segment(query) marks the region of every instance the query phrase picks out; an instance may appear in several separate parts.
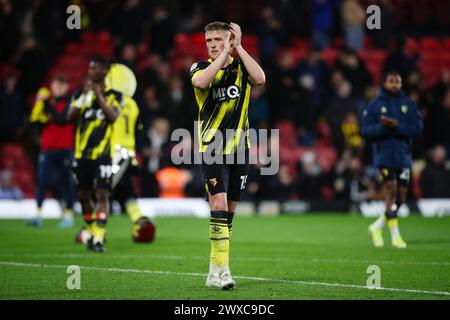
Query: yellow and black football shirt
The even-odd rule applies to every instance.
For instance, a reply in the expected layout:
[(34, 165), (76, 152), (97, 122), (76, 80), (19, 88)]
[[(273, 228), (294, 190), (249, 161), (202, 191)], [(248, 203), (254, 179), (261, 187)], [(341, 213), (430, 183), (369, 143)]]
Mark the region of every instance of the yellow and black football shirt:
[(113, 131), (112, 142), (111, 146), (114, 148), (115, 145), (119, 145), (124, 148), (135, 153), (136, 151), (136, 134), (138, 130), (142, 130), (142, 124), (138, 121), (139, 117), (139, 108), (137, 104), (133, 98), (127, 96), (123, 96), (123, 105), (120, 110), (120, 114), (116, 121), (114, 122), (113, 127)]
[[(81, 92), (74, 95), (71, 102), (71, 106), (78, 105), (81, 103), (80, 115), (76, 124), (75, 149), (75, 158), (93, 160), (106, 156), (112, 157), (111, 140), (113, 127), (111, 122), (107, 120), (99, 104), (93, 91), (88, 91), (85, 95), (84, 99), (80, 101), (82, 95)], [(123, 97), (121, 93), (106, 86), (103, 93), (107, 105), (111, 107), (116, 107), (120, 112), (123, 104)]]
[[(220, 152), (226, 154), (235, 153), (242, 148), (249, 148), (250, 144), (248, 132), (249, 125), (248, 118), (248, 108), (250, 97), (251, 86), (248, 73), (243, 63), (240, 59), (231, 57), (230, 64), (225, 68), (220, 69), (212, 83), (204, 90), (194, 87), (194, 92), (199, 110), (198, 119), (198, 131), (200, 152), (205, 152), (208, 146), (214, 139), (215, 134), (218, 130), (222, 135), (223, 140), (221, 141)], [(193, 64), (190, 71), (191, 79), (198, 75), (212, 63), (211, 58), (207, 61), (201, 61)], [(227, 137), (226, 129), (235, 129), (235, 135)]]

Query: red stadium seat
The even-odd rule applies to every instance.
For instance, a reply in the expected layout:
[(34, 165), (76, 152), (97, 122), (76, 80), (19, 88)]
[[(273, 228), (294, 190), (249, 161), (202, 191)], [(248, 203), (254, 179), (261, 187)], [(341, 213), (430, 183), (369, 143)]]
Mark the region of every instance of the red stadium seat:
[(205, 34), (203, 33), (194, 33), (190, 38), (190, 42), (191, 44), (200, 45), (204, 45), (205, 43)]
[(257, 36), (251, 35), (243, 35), (242, 38), (242, 43), (247, 47), (258, 47), (259, 45), (259, 40)]
[(422, 38), (419, 42), (421, 50), (427, 50), (425, 51), (439, 50), (442, 48), (442, 44), (441, 43), (438, 39), (434, 38)]
[(91, 43), (95, 42), (97, 37), (96, 37), (94, 33), (89, 31), (87, 31), (83, 33), (81, 38), (83, 43)]
[(113, 44), (112, 43), (112, 38), (110, 34), (111, 33), (105, 32), (99, 32), (97, 35), (97, 41), (102, 42), (100, 43), (105, 43), (109, 45)]
[(69, 43), (65, 46), (65, 50), (64, 50), (66, 54), (75, 55), (79, 54), (80, 50), (80, 46), (78, 44), (74, 43)]
[(407, 38), (406, 41), (406, 47), (409, 52), (418, 52), (419, 50), (419, 44), (417, 40), (413, 38)]
[(446, 50), (450, 50), (450, 38), (444, 38), (443, 41), (443, 48)]
[(333, 64), (335, 60), (337, 55), (337, 51), (335, 49), (329, 48), (324, 50), (323, 50), (322, 54), (322, 58), (328, 66)]
[(306, 40), (298, 37), (295, 37), (291, 39), (291, 45), (293, 48), (297, 48), (302, 49), (305, 51), (309, 50), (311, 48), (312, 44), (310, 40)]
[(35, 182), (34, 175), (34, 169), (32, 165), (30, 160), (26, 154), (23, 148), (20, 144), (4, 144), (0, 149), (0, 167), (9, 169), (12, 172), (14, 181), (25, 194), (26, 197), (33, 197), (34, 195)]
[(18, 144), (4, 144), (1, 148), (1, 150), (2, 156), (7, 157), (9, 157), (15, 159), (23, 157), (25, 157), (25, 153), (23, 150), (22, 146)]

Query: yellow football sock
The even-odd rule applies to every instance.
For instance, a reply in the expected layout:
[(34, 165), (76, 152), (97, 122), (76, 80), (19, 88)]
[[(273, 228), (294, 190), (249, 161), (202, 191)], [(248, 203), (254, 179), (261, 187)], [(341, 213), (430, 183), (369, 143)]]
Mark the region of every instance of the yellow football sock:
[(392, 219), (389, 219), (388, 221), (388, 225), (390, 229), (392, 239), (397, 239), (399, 236), (400, 238), (400, 233), (398, 225), (398, 219), (396, 218)]
[(73, 219), (74, 213), (72, 209), (66, 209), (64, 212), (64, 218), (69, 219)]
[(211, 239), (211, 243), (210, 258), (210, 265), (217, 265), (216, 261), (215, 252), (215, 247), (213, 246), (213, 242)]
[(99, 226), (97, 224), (94, 230), (94, 242), (101, 241), (99, 242), (103, 242), (105, 238), (106, 230), (107, 229), (103, 226)]
[(143, 216), (142, 212), (136, 200), (131, 200), (126, 203), (126, 211), (133, 223)]
[(398, 219), (396, 218), (394, 219), (390, 219), (387, 221), (388, 223), (389, 228), (392, 228), (397, 226), (398, 224)]
[(227, 221), (227, 217), (228, 213), (224, 211), (211, 211), (210, 228), (209, 226), (210, 232), (211, 246), (210, 263), (219, 266), (228, 266), (229, 258), (229, 234)]
[(96, 223), (95, 221), (87, 225), (87, 229), (88, 233), (92, 236), (94, 236), (95, 232), (97, 225), (96, 227)]

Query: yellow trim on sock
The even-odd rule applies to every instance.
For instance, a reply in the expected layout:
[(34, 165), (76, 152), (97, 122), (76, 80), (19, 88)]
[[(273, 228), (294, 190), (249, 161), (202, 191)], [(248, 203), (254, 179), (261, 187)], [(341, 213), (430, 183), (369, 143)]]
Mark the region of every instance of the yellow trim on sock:
[(394, 219), (390, 219), (386, 222), (388, 222), (388, 226), (391, 228), (397, 226), (398, 224), (398, 219), (396, 218)]
[(126, 203), (126, 211), (133, 223), (143, 216), (142, 212), (136, 200), (131, 200)]

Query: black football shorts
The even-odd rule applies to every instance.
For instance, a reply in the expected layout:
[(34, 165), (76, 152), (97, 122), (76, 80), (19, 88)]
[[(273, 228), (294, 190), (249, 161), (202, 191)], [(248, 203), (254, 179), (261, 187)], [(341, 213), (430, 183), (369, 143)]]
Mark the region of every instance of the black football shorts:
[(381, 179), (383, 183), (389, 181), (396, 180), (398, 184), (398, 185), (405, 186), (409, 186), (410, 181), (411, 169), (409, 168), (393, 168), (381, 167), (383, 168), (379, 168)]
[(222, 164), (219, 163), (207, 164), (203, 161), (201, 165), (202, 176), (205, 184), (206, 191), (213, 195), (223, 192), (227, 192), (227, 200), (238, 201), (240, 200), (241, 194), (244, 190), (246, 186), (248, 170), (249, 170), (249, 153), (247, 148), (245, 151), (240, 151), (245, 154), (242, 158), (246, 160), (242, 163), (238, 163), (239, 156), (237, 153), (232, 156), (234, 164), (227, 162), (226, 156), (222, 156)]
[(111, 157), (103, 157), (98, 159), (93, 160), (85, 159), (76, 159), (74, 163), (74, 172), (77, 184), (78, 189), (80, 190), (103, 189), (110, 190), (112, 173)]

